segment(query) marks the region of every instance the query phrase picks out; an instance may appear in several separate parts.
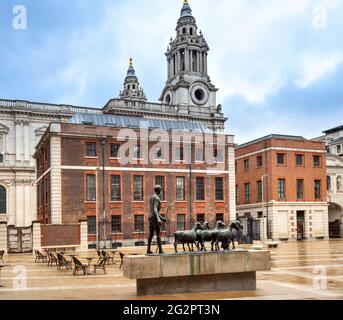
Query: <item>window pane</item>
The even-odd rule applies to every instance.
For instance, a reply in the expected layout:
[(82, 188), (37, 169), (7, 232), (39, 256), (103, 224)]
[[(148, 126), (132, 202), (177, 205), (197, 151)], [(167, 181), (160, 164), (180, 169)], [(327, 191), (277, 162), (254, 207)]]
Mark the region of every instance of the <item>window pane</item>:
[(203, 162), (204, 160), (204, 149), (200, 147), (197, 147), (195, 150), (195, 158), (197, 159), (194, 159), (198, 162)]
[(262, 196), (263, 198), (262, 191), (262, 181), (258, 181), (257, 183), (258, 195), (258, 202), (262, 202), (263, 201)]
[(304, 162), (303, 160), (304, 156), (302, 155), (296, 155), (296, 165), (299, 166), (303, 166), (303, 162)]
[(314, 167), (320, 167), (321, 165), (321, 156), (315, 156), (313, 157)]
[(87, 175), (86, 178), (86, 197), (87, 201), (96, 201), (96, 176), (94, 175)]
[(183, 215), (177, 215), (177, 230), (185, 230), (185, 215), (181, 214)]
[(263, 166), (263, 160), (262, 156), (258, 156), (257, 159), (257, 167), (259, 168)]
[(221, 177), (217, 177), (216, 179), (215, 177), (215, 181), (216, 199), (218, 201), (223, 201), (224, 199), (224, 185), (223, 178)]
[(121, 177), (117, 175), (115, 176), (111, 176), (111, 201), (121, 201)]
[(144, 215), (135, 215), (134, 220), (134, 228), (135, 232), (144, 232)]
[(321, 181), (317, 180), (315, 182), (315, 199), (321, 199)]
[(137, 159), (142, 159), (142, 152), (141, 152), (142, 150), (140, 145), (138, 145), (134, 147), (134, 158)]
[(248, 171), (250, 167), (250, 163), (249, 160), (244, 160), (244, 171)]
[(299, 199), (303, 199), (304, 195), (303, 190), (304, 180), (299, 179), (298, 181), (297, 179), (297, 198)]
[(161, 201), (164, 201), (165, 199), (165, 177), (163, 176), (157, 176), (155, 182), (156, 185), (160, 185), (162, 187), (161, 194)]
[(204, 177), (197, 177), (196, 180), (196, 200), (200, 201), (204, 201), (205, 199), (205, 181)]
[(206, 222), (205, 221), (205, 214), (197, 214), (197, 222), (202, 223)]
[(110, 147), (110, 157), (113, 158), (118, 158), (119, 156), (119, 154), (120, 144), (111, 144)]
[(179, 201), (185, 201), (185, 178), (183, 177), (177, 177), (176, 180), (176, 200)]
[(284, 165), (285, 163), (285, 154), (277, 154), (277, 164), (280, 165)]
[(96, 217), (87, 217), (88, 234), (91, 235), (96, 235)]
[(143, 184), (143, 176), (134, 176), (134, 201), (144, 201)]
[(112, 234), (119, 233), (123, 232), (121, 230), (121, 216), (117, 215), (116, 216), (112, 216), (111, 223), (111, 228)]
[(250, 184), (245, 184), (245, 194), (246, 202), (250, 202), (251, 198), (251, 191)]
[(5, 211), (7, 211), (6, 204), (6, 191), (5, 187), (1, 186), (0, 187), (0, 214), (4, 214), (8, 213)]
[(279, 199), (285, 199), (285, 179), (278, 179), (278, 193)]
[(97, 156), (96, 151), (96, 143), (86, 143), (86, 156), (91, 157), (95, 157)]
[(220, 221), (223, 222), (224, 222), (224, 214), (219, 213), (217, 214), (216, 215), (216, 222)]

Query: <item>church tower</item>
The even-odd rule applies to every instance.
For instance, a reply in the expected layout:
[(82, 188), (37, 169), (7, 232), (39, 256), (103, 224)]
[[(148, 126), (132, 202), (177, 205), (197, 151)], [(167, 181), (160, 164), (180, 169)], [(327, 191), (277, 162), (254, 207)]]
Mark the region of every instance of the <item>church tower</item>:
[(201, 31), (199, 31), (188, 0), (184, 0), (180, 18), (177, 23), (176, 32), (176, 38), (171, 40), (166, 53), (168, 69), (168, 78), (160, 99), (163, 104), (171, 105), (192, 106), (197, 107), (200, 109), (217, 108), (216, 103), (216, 93), (218, 90), (211, 82), (207, 68), (207, 59), (209, 48), (207, 43)]
[(124, 82), (124, 90), (120, 92), (120, 99), (126, 100), (141, 101), (147, 101), (146, 96), (143, 89), (140, 86), (140, 84), (135, 72), (135, 70), (133, 66), (133, 60), (131, 57), (129, 63), (129, 68), (127, 72), (127, 75)]

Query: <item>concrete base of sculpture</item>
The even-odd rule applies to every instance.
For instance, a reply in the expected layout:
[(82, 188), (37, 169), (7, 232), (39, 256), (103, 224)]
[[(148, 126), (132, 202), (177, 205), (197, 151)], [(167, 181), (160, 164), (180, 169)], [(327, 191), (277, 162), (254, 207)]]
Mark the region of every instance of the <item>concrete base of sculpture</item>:
[(212, 253), (194, 253), (163, 255), (141, 256), (125, 256), (124, 261), (123, 270), (124, 276), (130, 279), (135, 279), (137, 283), (137, 295), (152, 295), (189, 293), (210, 292), (243, 291), (256, 290), (256, 272), (270, 270), (271, 268), (271, 256), (269, 251), (248, 251), (239, 250), (235, 251)]

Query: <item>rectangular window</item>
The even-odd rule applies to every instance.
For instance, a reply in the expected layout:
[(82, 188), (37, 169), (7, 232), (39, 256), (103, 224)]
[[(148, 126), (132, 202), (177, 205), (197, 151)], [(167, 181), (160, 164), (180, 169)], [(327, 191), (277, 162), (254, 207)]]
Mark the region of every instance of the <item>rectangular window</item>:
[(143, 182), (143, 176), (134, 176), (134, 201), (144, 201), (144, 197)]
[(111, 230), (112, 234), (120, 233), (122, 232), (122, 228), (121, 223), (122, 219), (120, 215), (115, 215), (111, 217)]
[(111, 176), (111, 201), (121, 201), (121, 177), (118, 175), (115, 175)]
[(185, 215), (184, 214), (181, 214), (177, 215), (177, 230), (181, 230), (182, 231), (186, 229)]
[(202, 223), (206, 222), (205, 221), (205, 214), (197, 214), (197, 222)]
[(86, 143), (86, 156), (89, 157), (95, 157), (97, 156), (96, 147), (96, 143), (92, 143), (94, 142), (90, 143)]
[(285, 179), (278, 179), (278, 195), (279, 199), (285, 199)]
[(315, 186), (314, 184), (315, 194), (315, 199), (317, 200), (321, 199), (321, 181), (319, 180), (315, 180)]
[(263, 199), (262, 181), (258, 181), (257, 183), (258, 197), (258, 202), (262, 202), (263, 201), (262, 197)]
[(341, 154), (342, 149), (340, 144), (339, 146), (338, 144), (337, 149), (337, 154)]
[(297, 154), (296, 157), (296, 166), (303, 166), (304, 164), (304, 155), (300, 154)]
[(90, 174), (89, 173), (86, 177), (86, 200), (89, 201), (96, 201), (96, 175)]
[(161, 186), (162, 190), (161, 188), (161, 201), (165, 201), (166, 190), (165, 189), (165, 177), (163, 176), (156, 176), (155, 180), (155, 184)]
[(251, 188), (250, 183), (246, 184), (245, 185), (245, 200), (248, 204), (251, 200)]
[(88, 231), (88, 235), (96, 235), (96, 217), (87, 217), (87, 223)]
[(224, 222), (224, 214), (220, 213), (217, 213), (216, 216), (216, 222), (220, 221), (223, 222)]
[(199, 201), (204, 201), (205, 199), (205, 178), (203, 177), (197, 177), (196, 180), (196, 200)]
[[(6, 205), (7, 198), (7, 194), (6, 190), (4, 186), (0, 186), (0, 214), (6, 214), (7, 212), (7, 203)], [(39, 195), (38, 198), (39, 200)]]
[(236, 205), (240, 204), (239, 203), (239, 189), (237, 184), (236, 186)]
[(250, 162), (248, 158), (247, 160), (244, 160), (244, 171), (249, 171), (250, 166)]
[(135, 215), (134, 218), (134, 232), (139, 233), (143, 233), (144, 231), (144, 215)]
[(136, 159), (142, 159), (142, 149), (140, 145), (136, 145), (138, 146), (134, 146), (134, 150), (133, 157)]
[(185, 201), (185, 178), (183, 177), (177, 177), (176, 180), (176, 200), (179, 201)]
[(182, 147), (177, 147), (176, 150), (176, 161), (184, 161), (184, 148)]
[(195, 150), (195, 161), (198, 162), (203, 162), (204, 160), (204, 149), (201, 147), (197, 147)]
[(120, 146), (122, 145), (118, 144), (111, 144), (110, 147), (110, 157), (113, 158), (119, 158), (119, 154)]
[(257, 168), (261, 168), (263, 165), (263, 157), (261, 156), (257, 156), (256, 160), (257, 164)]
[(221, 177), (216, 177), (215, 180), (215, 193), (216, 201), (223, 201), (224, 199), (224, 179)]
[(280, 165), (284, 165), (286, 164), (286, 160), (284, 159), (286, 159), (286, 155), (284, 154), (279, 153), (278, 155), (277, 153), (277, 164)]
[(302, 179), (298, 179), (297, 182), (297, 199), (303, 199), (304, 197), (304, 180)]
[(316, 167), (320, 167), (321, 165), (321, 156), (313, 156), (313, 166)]
[(223, 162), (223, 153), (224, 153), (222, 149), (215, 148), (214, 151), (214, 158), (215, 162)]

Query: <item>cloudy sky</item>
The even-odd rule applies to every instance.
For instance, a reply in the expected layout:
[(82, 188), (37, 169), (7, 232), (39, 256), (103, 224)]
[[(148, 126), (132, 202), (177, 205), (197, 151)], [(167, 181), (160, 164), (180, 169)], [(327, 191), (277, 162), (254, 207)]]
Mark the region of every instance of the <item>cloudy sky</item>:
[[(236, 141), (240, 143), (271, 133), (295, 134), (311, 138), (320, 135), (323, 130), (343, 124), (343, 0), (190, 0), (193, 13), (210, 46), (209, 71), (212, 81), (220, 89), (217, 102), (222, 104), (226, 115), (229, 119), (228, 130), (236, 136)], [(171, 36), (175, 37), (175, 28), (182, 4), (181, 0), (21, 0), (27, 11), (27, 30), (13, 29), (14, 7), (19, 4), (17, 0), (2, 0), (0, 6), (0, 98), (101, 107), (111, 98), (118, 96), (127, 68), (129, 56), (134, 58), (136, 71), (149, 99), (157, 102), (164, 85), (167, 69), (164, 53)]]

